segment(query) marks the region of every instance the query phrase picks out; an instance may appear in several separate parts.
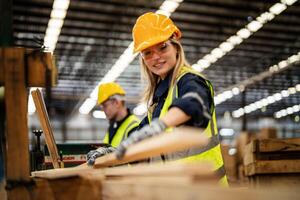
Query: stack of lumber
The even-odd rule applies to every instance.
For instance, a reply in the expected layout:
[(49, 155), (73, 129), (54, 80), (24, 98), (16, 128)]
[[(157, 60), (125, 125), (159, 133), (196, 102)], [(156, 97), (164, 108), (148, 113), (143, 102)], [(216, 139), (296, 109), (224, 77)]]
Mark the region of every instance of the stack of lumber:
[(260, 186), (284, 186), (286, 187), (299, 186), (300, 182), (300, 138), (291, 138), (289, 139), (274, 139), (254, 140), (246, 146), (244, 159), (245, 173), (250, 179), (250, 184), (255, 187)]
[(299, 190), (278, 190), (274, 192), (248, 189), (246, 188), (236, 188), (232, 189), (216, 187), (216, 176), (212, 171), (210, 165), (203, 163), (194, 164), (172, 163), (167, 164), (160, 164), (129, 166), (122, 166), (110, 168), (99, 168), (101, 169), (85, 168), (57, 169), (32, 173), (35, 178), (35, 186), (31, 192), (31, 200), (39, 199), (50, 200), (63, 200), (67, 199), (78, 200), (82, 199), (97, 200), (108, 199), (112, 200), (153, 199), (178, 199), (182, 200), (187, 199), (236, 200), (241, 198), (246, 199), (268, 200), (269, 199), (275, 200), (290, 199), (288, 200), (298, 199), (299, 195)]
[[(96, 166), (92, 168), (85, 165), (73, 168), (57, 169), (33, 172), (32, 176), (35, 183), (30, 192), (30, 199), (60, 200), (69, 199), (75, 200), (84, 199), (98, 200), (105, 199), (117, 200), (124, 199), (196, 199), (229, 200), (240, 199), (241, 195), (245, 199), (271, 200), (294, 199), (298, 199), (299, 195), (298, 189), (289, 190), (263, 191), (244, 188), (237, 188), (231, 189), (218, 187), (218, 178), (209, 163), (184, 163), (176, 162), (149, 164), (126, 165), (119, 166), (120, 164), (136, 160), (142, 159), (149, 156), (156, 156), (168, 152), (186, 148), (192, 148), (192, 146), (207, 145), (207, 138), (203, 138), (198, 132), (194, 134), (188, 131), (182, 132), (167, 133), (144, 141), (129, 148), (122, 160), (116, 160), (114, 152), (96, 160)], [(181, 134), (185, 134), (184, 139)]]

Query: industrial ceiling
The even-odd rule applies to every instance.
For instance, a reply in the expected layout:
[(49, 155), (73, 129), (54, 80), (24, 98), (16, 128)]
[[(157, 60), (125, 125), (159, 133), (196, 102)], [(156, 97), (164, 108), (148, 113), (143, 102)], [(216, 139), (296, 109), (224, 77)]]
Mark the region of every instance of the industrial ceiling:
[[(47, 102), (47, 106), (51, 108), (51, 117), (69, 117), (78, 112), (79, 108), (99, 82), (116, 62), (124, 51), (132, 41), (131, 30), (138, 16), (145, 12), (158, 10), (163, 1), (159, 0), (150, 1), (146, 0), (125, 1), (121, 0), (71, 0), (56, 46), (54, 53), (58, 70), (58, 85), (51, 90), (51, 101)], [(260, 100), (293, 87), (297, 90), (283, 96), (274, 102), (255, 111), (247, 113), (247, 118), (258, 119), (262, 117), (274, 117), (275, 112), (300, 104), (300, 94), (299, 90), (300, 78), (300, 62), (295, 62), (273, 74), (259, 79), (250, 79), (262, 73), (270, 71), (270, 67), (279, 63), (300, 52), (300, 2), (296, 2), (247, 38), (242, 43), (235, 46), (232, 50), (202, 71), (211, 81), (214, 86), (217, 95), (246, 81), (248, 85), (244, 91), (217, 105), (217, 116), (223, 116), (226, 111), (233, 112), (244, 106)], [(183, 33), (181, 41), (184, 47), (188, 61), (194, 64), (263, 13), (280, 1), (270, 0), (184, 0), (171, 16), (173, 20)], [(53, 4), (53, 0), (13, 0), (13, 32), (15, 45), (34, 48), (39, 48), (38, 40), (44, 39)], [(127, 92), (129, 105), (132, 109), (139, 101), (144, 85), (141, 80), (138, 58), (137, 56), (116, 80)], [(277, 120), (288, 120), (292, 123), (299, 124), (296, 119), (300, 112), (295, 108), (293, 112)]]

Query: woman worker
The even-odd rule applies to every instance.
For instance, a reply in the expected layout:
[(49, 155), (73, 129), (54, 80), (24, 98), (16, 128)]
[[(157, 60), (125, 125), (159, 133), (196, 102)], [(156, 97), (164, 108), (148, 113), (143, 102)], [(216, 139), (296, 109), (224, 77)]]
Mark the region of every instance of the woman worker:
[(139, 126), (138, 130), (132, 133), (130, 137), (123, 141), (117, 149), (118, 158), (122, 158), (128, 146), (144, 139), (160, 133), (170, 127), (174, 127), (182, 125), (197, 127), (205, 129), (204, 133), (210, 138), (210, 143), (204, 148), (191, 149), (187, 151), (166, 155), (162, 155), (163, 160), (205, 161), (211, 161), (215, 169), (220, 176), (220, 181), (221, 185), (227, 185), (227, 179), (225, 173), (224, 166), (219, 143), (214, 100), (214, 93), (213, 88), (210, 82), (198, 72), (192, 69), (186, 60), (182, 45), (179, 41), (181, 33), (171, 19), (163, 15), (149, 12), (139, 17), (136, 22), (133, 29), (134, 52), (139, 52), (142, 71), (148, 81), (148, 86), (145, 91), (144, 95), (144, 99), (148, 104), (148, 116), (143, 119)]

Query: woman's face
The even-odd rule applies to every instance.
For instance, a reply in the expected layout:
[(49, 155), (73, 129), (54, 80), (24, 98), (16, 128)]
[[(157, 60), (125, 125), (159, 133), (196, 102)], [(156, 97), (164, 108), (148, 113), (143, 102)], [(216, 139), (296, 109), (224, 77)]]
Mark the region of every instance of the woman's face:
[(168, 40), (169, 41), (166, 41), (150, 47), (146, 49), (141, 52), (141, 55), (148, 69), (153, 73), (157, 75), (162, 79), (164, 79), (173, 68), (175, 67), (177, 58), (176, 59), (177, 50), (175, 46)]

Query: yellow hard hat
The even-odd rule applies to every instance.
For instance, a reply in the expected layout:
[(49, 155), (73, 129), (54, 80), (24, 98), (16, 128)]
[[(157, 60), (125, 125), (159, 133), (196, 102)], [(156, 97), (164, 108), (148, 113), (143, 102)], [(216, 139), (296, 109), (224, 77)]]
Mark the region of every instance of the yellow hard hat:
[(178, 39), (182, 36), (180, 31), (172, 21), (171, 19), (164, 15), (150, 12), (148, 12), (139, 17), (136, 22), (133, 28), (132, 35), (133, 35), (134, 47), (134, 53), (141, 51), (156, 44), (160, 43), (167, 40), (174, 34), (175, 38)]
[(101, 84), (98, 88), (98, 104), (102, 104), (105, 101), (110, 97), (117, 94), (121, 95), (125, 95), (125, 92), (121, 86), (116, 83), (112, 82), (111, 83), (107, 83)]

